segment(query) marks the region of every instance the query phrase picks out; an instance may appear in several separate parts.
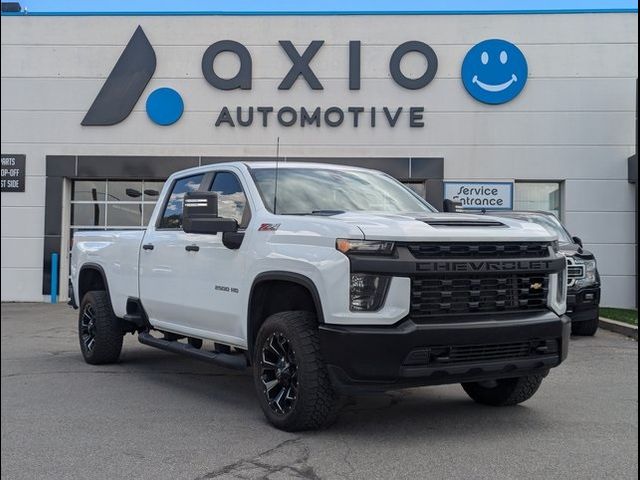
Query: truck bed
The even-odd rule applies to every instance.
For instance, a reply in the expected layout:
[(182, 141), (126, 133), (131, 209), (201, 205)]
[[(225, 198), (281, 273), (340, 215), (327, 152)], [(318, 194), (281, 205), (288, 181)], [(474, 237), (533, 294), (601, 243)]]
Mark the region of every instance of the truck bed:
[[(77, 286), (78, 265), (84, 265), (91, 264), (99, 266), (104, 272), (109, 280), (109, 292), (114, 311), (117, 316), (121, 316), (125, 314), (126, 301), (128, 297), (137, 297), (139, 293), (138, 277), (140, 249), (145, 230), (94, 230), (75, 232), (71, 260), (71, 276)], [(81, 299), (75, 298), (78, 305)]]

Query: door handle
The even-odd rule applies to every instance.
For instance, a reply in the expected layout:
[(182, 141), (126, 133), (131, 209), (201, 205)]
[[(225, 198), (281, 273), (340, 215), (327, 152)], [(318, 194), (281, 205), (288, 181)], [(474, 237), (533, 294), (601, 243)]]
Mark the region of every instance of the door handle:
[(189, 252), (198, 252), (200, 249), (200, 247), (196, 245), (187, 245), (186, 247), (185, 245), (185, 250)]
[(152, 250), (154, 249), (154, 245), (152, 244), (145, 244), (142, 246), (143, 250)]

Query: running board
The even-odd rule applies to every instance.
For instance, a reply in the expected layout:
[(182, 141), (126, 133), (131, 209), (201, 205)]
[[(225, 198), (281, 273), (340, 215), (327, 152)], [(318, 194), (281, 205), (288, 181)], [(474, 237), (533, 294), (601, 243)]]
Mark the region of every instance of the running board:
[(239, 370), (241, 370), (247, 367), (247, 361), (244, 354), (230, 354), (200, 350), (190, 345), (176, 341), (169, 341), (161, 338), (157, 338), (146, 332), (142, 332), (137, 336), (140, 343), (168, 351), (185, 355), (200, 360), (215, 364), (224, 367)]

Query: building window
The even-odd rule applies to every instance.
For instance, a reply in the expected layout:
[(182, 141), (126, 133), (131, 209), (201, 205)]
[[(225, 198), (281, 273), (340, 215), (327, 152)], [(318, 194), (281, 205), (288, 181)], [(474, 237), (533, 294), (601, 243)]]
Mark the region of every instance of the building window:
[(138, 229), (146, 227), (164, 182), (143, 180), (137, 181), (102, 180), (78, 180), (73, 182), (71, 205), (71, 226), (72, 230), (101, 228), (108, 229)]
[(514, 210), (534, 210), (551, 212), (561, 219), (561, 194), (562, 182), (544, 182), (522, 181), (516, 181), (515, 188)]

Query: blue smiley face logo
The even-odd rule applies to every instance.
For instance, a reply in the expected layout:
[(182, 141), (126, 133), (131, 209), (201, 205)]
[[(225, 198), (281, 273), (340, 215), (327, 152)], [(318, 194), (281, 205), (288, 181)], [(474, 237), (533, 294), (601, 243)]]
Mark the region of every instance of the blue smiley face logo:
[(489, 39), (481, 42), (471, 48), (466, 55), (463, 61), (461, 74), (463, 83), (466, 89), (472, 97), (481, 102), (489, 104), (502, 104), (514, 99), (523, 89), (527, 80), (528, 70), (526, 59), (518, 47), (511, 43), (500, 39)]

